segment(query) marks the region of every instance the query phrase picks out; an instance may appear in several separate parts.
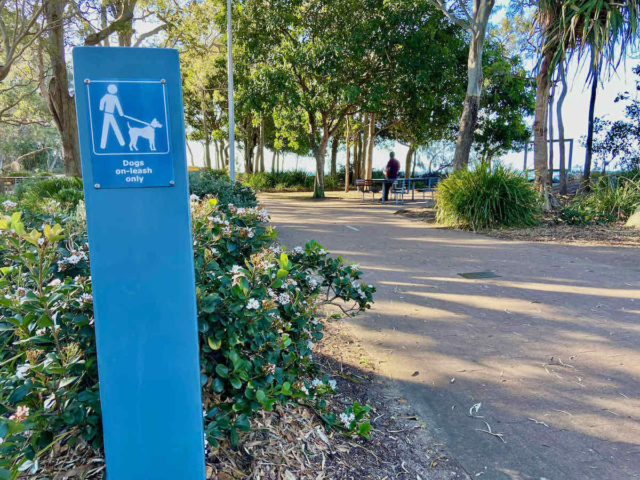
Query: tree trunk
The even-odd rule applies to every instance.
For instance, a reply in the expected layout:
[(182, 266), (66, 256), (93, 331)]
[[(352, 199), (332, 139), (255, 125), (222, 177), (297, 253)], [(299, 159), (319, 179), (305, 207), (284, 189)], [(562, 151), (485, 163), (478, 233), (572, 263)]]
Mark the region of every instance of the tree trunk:
[(276, 152), (275, 147), (272, 153), (271, 172), (273, 174), (275, 173), (276, 169)]
[(259, 143), (259, 148), (260, 166), (260, 170), (261, 172), (265, 172), (264, 152), (264, 133), (265, 123), (263, 118), (262, 117), (260, 122)]
[(363, 124), (363, 142), (361, 151), (362, 161), (361, 172), (364, 178), (369, 178), (367, 174), (369, 170), (368, 161), (368, 157), (369, 135), (370, 129), (369, 124), (370, 114), (365, 114)]
[(345, 151), (346, 155), (345, 164), (345, 192), (348, 193), (350, 185), (349, 186), (350, 180), (350, 145), (349, 145), (351, 133), (350, 130), (350, 120), (348, 116), (346, 122), (346, 144)]
[(599, 68), (597, 70), (593, 75), (590, 102), (589, 107), (588, 126), (588, 130), (586, 144), (586, 152), (584, 168), (584, 173), (582, 183), (582, 189), (588, 191), (590, 186), (590, 177), (592, 164), (593, 144), (594, 123), (595, 113), (595, 104), (597, 96), (597, 88), (598, 84)]
[(480, 98), (482, 90), (482, 64), (483, 48), (489, 17), (495, 2), (494, 0), (475, 0), (473, 8), (473, 27), (471, 31), (471, 39), (469, 48), (467, 68), (468, 80), (467, 89), (462, 114), (460, 120), (459, 131), (456, 143), (453, 165), (454, 170), (468, 168), (470, 152), (473, 142), (474, 133), (477, 121)]
[(49, 32), (49, 42), (46, 49), (49, 53), (52, 75), (47, 86), (41, 84), (43, 95), (46, 99), (55, 124), (60, 134), (62, 146), (62, 156), (65, 174), (69, 176), (81, 176), (81, 168), (75, 107), (73, 98), (69, 94), (69, 86), (65, 54), (64, 35), (64, 11), (66, 4), (66, 0), (49, 0), (44, 3), (44, 13)]
[(560, 171), (559, 176), (559, 193), (564, 196), (567, 192), (567, 181), (566, 162), (564, 128), (562, 112), (563, 105), (567, 92), (567, 85), (564, 67), (564, 62), (560, 62), (559, 67), (559, 75), (562, 86), (562, 91), (558, 99), (556, 106), (559, 146), (560, 146), (559, 153), (560, 156), (559, 161), (559, 167)]
[(367, 156), (367, 165), (366, 178), (372, 178), (373, 162), (373, 157), (375, 137), (376, 137), (375, 130), (375, 113), (371, 113), (369, 119), (369, 125), (368, 138), (369, 140)]
[(205, 155), (205, 167), (211, 170), (212, 166), (211, 162), (210, 145), (210, 136), (206, 107), (206, 95), (203, 89), (201, 97), (201, 103), (202, 127), (202, 133), (204, 137)]
[(547, 114), (548, 120), (548, 129), (549, 137), (548, 142), (549, 146), (548, 163), (548, 181), (551, 189), (553, 185), (554, 155), (554, 147), (553, 145), (554, 141), (553, 118), (553, 109), (555, 90), (555, 83), (552, 83), (548, 103), (548, 110)]
[(354, 138), (353, 151), (353, 161), (354, 179), (361, 179), (360, 168), (360, 160), (359, 158), (361, 146), (361, 136), (360, 132), (356, 132), (356, 138)]
[(337, 174), (337, 154), (339, 143), (339, 137), (335, 134), (332, 141), (331, 152), (330, 175), (335, 177)]
[(409, 148), (406, 155), (405, 162), (405, 178), (410, 178), (411, 172), (412, 161), (415, 150), (415, 142), (411, 141)]
[(535, 183), (538, 189), (543, 196), (544, 200), (544, 206), (547, 211), (551, 209), (549, 185), (548, 181), (547, 166), (547, 121), (548, 103), (551, 80), (549, 69), (553, 54), (550, 49), (543, 57), (542, 63), (536, 78), (536, 96), (535, 115), (533, 127), (534, 139), (534, 157)]

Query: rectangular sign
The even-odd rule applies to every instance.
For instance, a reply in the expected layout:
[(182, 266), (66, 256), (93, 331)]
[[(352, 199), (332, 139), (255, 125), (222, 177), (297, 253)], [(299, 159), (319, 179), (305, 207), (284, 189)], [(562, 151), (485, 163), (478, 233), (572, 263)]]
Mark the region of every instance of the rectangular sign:
[(108, 480), (201, 480), (205, 479), (203, 429), (192, 238), (187, 177), (184, 123), (178, 54), (176, 50), (106, 47), (78, 47), (73, 50), (75, 90), (89, 240), (106, 464)]
[(174, 184), (174, 172), (170, 154), (170, 125), (168, 121), (169, 110), (167, 103), (167, 80), (158, 78), (127, 79), (102, 76), (83, 80), (88, 106), (88, 121), (91, 140), (91, 156), (95, 188), (160, 187), (168, 187)]

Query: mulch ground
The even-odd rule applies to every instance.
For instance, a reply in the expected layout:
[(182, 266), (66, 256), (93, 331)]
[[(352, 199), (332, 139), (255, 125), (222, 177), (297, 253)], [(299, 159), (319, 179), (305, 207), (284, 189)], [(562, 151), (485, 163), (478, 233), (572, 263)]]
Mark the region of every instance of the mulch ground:
[[(339, 432), (325, 430), (317, 413), (308, 407), (297, 405), (276, 406), (272, 412), (262, 412), (252, 422), (252, 431), (240, 437), (239, 448), (233, 449), (225, 440), (216, 448), (207, 450), (206, 478), (225, 480), (249, 479), (253, 480), (340, 479), (405, 479), (423, 480), (470, 479), (463, 469), (447, 456), (444, 445), (437, 444), (426, 426), (412, 411), (405, 399), (396, 394), (392, 384), (377, 375), (375, 367), (357, 341), (349, 335), (346, 324), (342, 320), (327, 319), (325, 336), (314, 354), (323, 371), (338, 382), (338, 394), (328, 400), (332, 411), (340, 411), (355, 401), (372, 406), (370, 418), (373, 429), (369, 439), (348, 437)], [(38, 475), (20, 477), (35, 480), (49, 479), (54, 480), (103, 479), (104, 463), (100, 455), (85, 446), (79, 446), (73, 449), (65, 446), (55, 448), (41, 460)]]
[[(598, 224), (583, 226), (558, 223), (551, 217), (547, 217), (539, 226), (527, 228), (515, 228), (480, 231), (476, 232), (491, 237), (508, 240), (541, 242), (598, 246), (640, 247), (640, 230), (628, 227), (621, 223)], [(401, 209), (395, 213), (412, 219), (434, 225), (436, 213), (434, 208)]]

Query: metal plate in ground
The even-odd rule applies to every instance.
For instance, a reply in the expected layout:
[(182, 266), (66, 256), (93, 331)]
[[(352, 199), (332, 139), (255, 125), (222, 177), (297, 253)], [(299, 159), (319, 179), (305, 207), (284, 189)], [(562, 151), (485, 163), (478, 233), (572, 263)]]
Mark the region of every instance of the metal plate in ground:
[(501, 277), (495, 273), (491, 271), (481, 271), (479, 272), (458, 273), (458, 275), (464, 278), (469, 279), (483, 279)]

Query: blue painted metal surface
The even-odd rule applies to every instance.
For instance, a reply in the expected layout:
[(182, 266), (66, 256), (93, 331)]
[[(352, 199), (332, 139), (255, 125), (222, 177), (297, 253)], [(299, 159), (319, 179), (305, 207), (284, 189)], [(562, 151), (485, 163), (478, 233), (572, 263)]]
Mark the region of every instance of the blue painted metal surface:
[[(201, 480), (205, 478), (202, 411), (199, 367), (194, 272), (188, 191), (183, 112), (178, 56), (176, 50), (96, 47), (80, 47), (73, 50), (76, 103), (80, 138), (92, 275), (101, 397), (108, 480)], [(115, 155), (95, 155), (96, 132), (92, 131), (90, 114), (96, 113), (85, 80), (106, 80), (118, 86), (123, 113), (146, 121), (144, 99), (140, 96), (141, 106), (121, 86), (133, 80), (161, 81), (166, 101), (166, 119), (157, 121), (168, 128), (169, 138), (163, 143), (156, 137), (156, 150), (168, 151), (164, 154), (174, 175), (172, 186), (155, 188), (96, 188), (97, 176), (103, 174), (103, 162), (121, 162), (128, 159), (135, 160), (119, 142), (110, 122), (105, 151)], [(145, 153), (151, 150), (141, 137), (139, 146)], [(109, 93), (102, 84), (102, 95)]]

